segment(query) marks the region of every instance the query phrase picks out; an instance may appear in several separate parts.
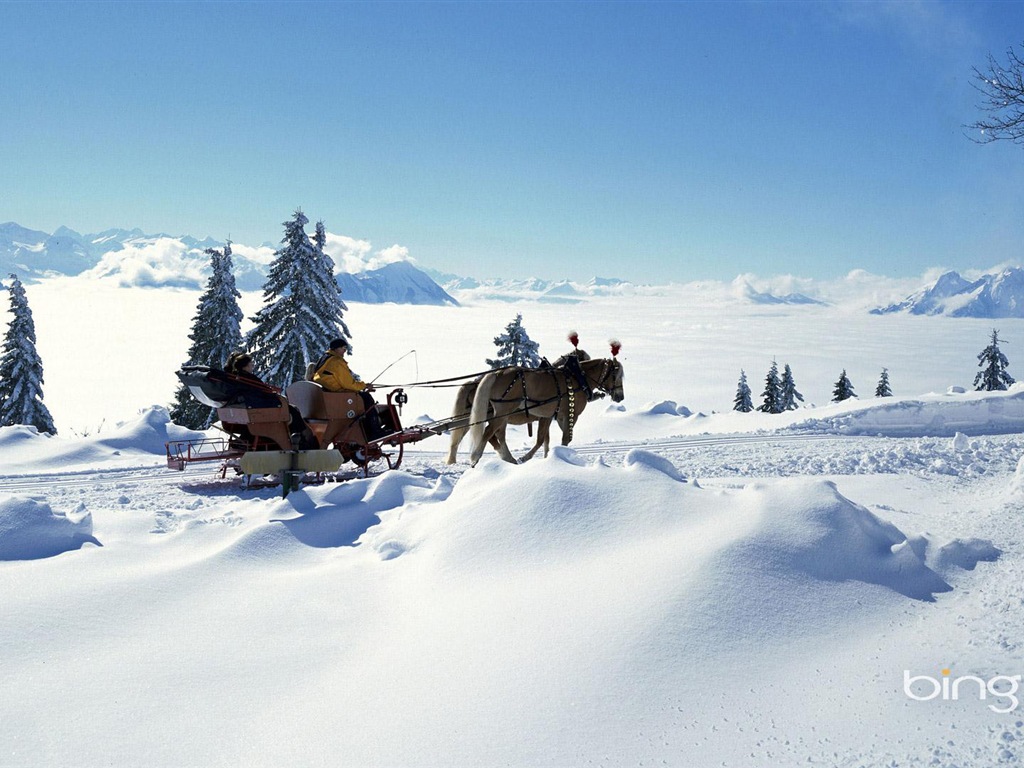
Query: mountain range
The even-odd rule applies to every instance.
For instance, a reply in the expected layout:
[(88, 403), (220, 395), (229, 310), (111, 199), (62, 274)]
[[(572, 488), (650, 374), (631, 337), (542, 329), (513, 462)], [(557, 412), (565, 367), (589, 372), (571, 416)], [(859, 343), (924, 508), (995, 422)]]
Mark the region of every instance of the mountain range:
[(949, 271), (938, 278), (935, 283), (912, 294), (900, 302), (885, 307), (872, 310), (872, 314), (885, 314), (903, 312), (918, 315), (945, 315), (953, 317), (988, 318), (1024, 318), (1024, 269), (1017, 267), (1009, 267), (997, 273), (986, 274), (975, 280), (967, 280), (956, 271)]
[[(23, 227), (13, 222), (0, 224), (0, 276), (14, 273), (27, 282), (58, 276), (86, 275), (114, 280), (131, 287), (177, 287), (199, 289), (204, 288), (208, 273), (209, 258), (204, 251), (209, 248), (222, 248), (224, 243), (208, 237), (200, 240), (188, 235), (147, 234), (139, 229), (112, 229), (84, 235), (62, 226), (52, 234)], [(406, 260), (375, 269), (367, 269), (355, 273), (339, 272), (336, 277), (345, 300), (355, 302), (454, 305), (459, 303), (425, 273)], [(238, 289), (249, 291), (262, 289), (274, 248), (268, 243), (254, 248), (232, 243), (234, 272)]]
[[(83, 275), (117, 281), (127, 287), (174, 287), (202, 289), (207, 281), (209, 260), (204, 250), (225, 245), (211, 238), (198, 239), (188, 235), (147, 234), (140, 229), (111, 229), (84, 235), (64, 226), (51, 233), (29, 229), (11, 221), (0, 225), (0, 278), (14, 272), (26, 283), (51, 277)], [(575, 304), (597, 296), (620, 295), (641, 297), (653, 289), (613, 278), (596, 277), (584, 283), (533, 278), (478, 279), (421, 268), (408, 259), (395, 261), (377, 269), (365, 253), (353, 261), (351, 254), (332, 253), (336, 262), (347, 266), (335, 274), (345, 302), (459, 305), (453, 294), (465, 301), (535, 301), (544, 303)], [(952, 270), (900, 301), (870, 310), (872, 314), (903, 313), (978, 318), (1024, 318), (1024, 268), (1012, 266), (971, 280)], [(236, 283), (242, 291), (261, 290), (276, 246), (266, 243), (256, 247), (232, 243)], [(733, 300), (764, 305), (813, 305), (826, 303), (801, 293), (778, 294), (755, 290), (743, 275), (726, 288)]]

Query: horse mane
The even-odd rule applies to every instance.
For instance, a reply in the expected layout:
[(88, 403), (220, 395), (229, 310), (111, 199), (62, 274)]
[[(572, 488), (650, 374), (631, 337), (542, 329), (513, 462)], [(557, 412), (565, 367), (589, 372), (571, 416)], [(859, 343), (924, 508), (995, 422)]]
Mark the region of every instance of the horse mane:
[(552, 365), (554, 368), (563, 367), (567, 364), (569, 359), (575, 357), (580, 362), (584, 362), (592, 359), (590, 355), (581, 349), (576, 349), (574, 351), (562, 356), (555, 361)]

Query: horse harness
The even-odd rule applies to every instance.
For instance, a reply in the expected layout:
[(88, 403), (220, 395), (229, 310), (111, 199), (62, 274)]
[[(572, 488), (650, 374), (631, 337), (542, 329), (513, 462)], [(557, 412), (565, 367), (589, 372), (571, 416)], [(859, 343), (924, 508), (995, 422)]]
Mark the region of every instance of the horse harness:
[[(551, 374), (556, 392), (555, 396), (542, 400), (530, 398), (527, 391), (526, 378), (524, 370), (518, 370), (503, 393), (500, 398), (492, 398), (492, 402), (521, 402), (522, 406), (519, 411), (529, 416), (531, 407), (536, 408), (557, 401), (555, 416), (560, 412), (562, 399), (566, 398), (568, 402), (568, 439), (571, 443), (573, 429), (576, 418), (575, 398), (578, 392), (586, 392), (587, 403), (605, 396), (603, 386), (617, 361), (605, 360), (601, 376), (595, 386), (599, 391), (595, 392), (587, 376), (582, 369), (578, 357), (570, 355), (562, 367), (549, 366), (539, 369)], [(522, 387), (522, 397), (507, 397), (518, 384)], [(560, 372), (565, 376), (566, 392), (562, 392), (559, 379)]]

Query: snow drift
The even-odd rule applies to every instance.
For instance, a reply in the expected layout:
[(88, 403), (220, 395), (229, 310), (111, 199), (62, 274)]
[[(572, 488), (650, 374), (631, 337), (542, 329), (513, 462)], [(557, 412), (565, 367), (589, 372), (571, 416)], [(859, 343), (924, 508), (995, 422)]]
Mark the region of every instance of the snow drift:
[(50, 557), (79, 548), (86, 542), (99, 543), (92, 536), (92, 516), (84, 512), (76, 516), (54, 512), (48, 504), (23, 496), (9, 495), (0, 497), (0, 560), (30, 560)]

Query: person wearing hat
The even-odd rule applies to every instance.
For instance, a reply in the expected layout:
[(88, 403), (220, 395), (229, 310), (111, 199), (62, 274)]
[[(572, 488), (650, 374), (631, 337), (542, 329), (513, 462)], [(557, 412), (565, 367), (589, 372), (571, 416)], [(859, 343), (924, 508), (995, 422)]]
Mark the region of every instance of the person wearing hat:
[(371, 387), (360, 380), (357, 376), (352, 373), (345, 356), (349, 349), (349, 343), (343, 338), (336, 338), (330, 342), (328, 352), (323, 355), (317, 363), (312, 380), (328, 391), (337, 392), (364, 392), (373, 391)]
[[(264, 382), (253, 371), (253, 356), (246, 352), (239, 351), (231, 353), (223, 368), (240, 388), (240, 397), (248, 408), (281, 407), (282, 402), (279, 396), (280, 389)], [(289, 431), (295, 447), (304, 450), (318, 447), (318, 442), (295, 406), (288, 404), (289, 416)]]
[(372, 440), (381, 436), (381, 424), (375, 401), (369, 393), (373, 391), (373, 387), (361, 381), (351, 370), (345, 357), (349, 349), (349, 343), (343, 338), (336, 338), (329, 343), (329, 349), (317, 362), (312, 381), (320, 385), (324, 390), (334, 392), (355, 392), (360, 394), (365, 405), (368, 437)]

